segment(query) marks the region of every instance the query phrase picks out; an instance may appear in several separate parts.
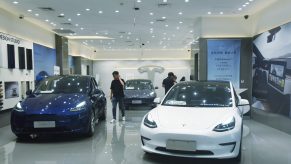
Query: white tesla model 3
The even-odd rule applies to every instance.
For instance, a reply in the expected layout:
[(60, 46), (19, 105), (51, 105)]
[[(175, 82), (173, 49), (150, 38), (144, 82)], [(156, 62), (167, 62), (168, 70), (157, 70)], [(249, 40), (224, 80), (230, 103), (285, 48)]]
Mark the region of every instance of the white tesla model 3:
[(243, 125), (243, 114), (247, 113), (250, 109), (248, 100), (242, 99), (236, 93), (231, 83), (232, 82), (208, 81), (202, 82), (185, 82), (174, 85), (162, 101), (157, 98), (155, 102), (161, 104), (144, 116), (141, 126), (141, 135), (142, 149), (146, 152), (174, 156), (201, 158), (212, 158), (227, 159), (232, 158), (236, 160), (240, 160)]

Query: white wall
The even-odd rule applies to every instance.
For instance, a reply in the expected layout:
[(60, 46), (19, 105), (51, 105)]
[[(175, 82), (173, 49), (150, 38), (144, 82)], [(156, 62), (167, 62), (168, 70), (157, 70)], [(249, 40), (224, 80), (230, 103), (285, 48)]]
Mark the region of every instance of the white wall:
[(191, 71), (191, 67), (190, 60), (186, 60), (166, 61), (167, 60), (161, 61), (113, 61), (107, 60), (109, 61), (94, 61), (93, 68), (93, 75), (97, 74), (100, 80), (98, 81), (99, 85), (103, 90), (106, 94), (107, 96), (109, 95), (111, 80), (112, 82), (112, 72), (116, 70), (120, 72), (121, 76), (124, 80), (126, 80), (134, 78), (143, 78), (147, 79), (149, 74), (145, 73), (140, 73), (138, 72), (138, 68), (142, 66), (152, 65), (164, 67), (165, 71), (161, 74), (157, 73), (155, 75), (155, 81), (153, 81), (154, 86), (158, 86), (159, 88), (157, 91), (158, 96), (160, 97), (164, 96), (164, 88), (162, 88), (162, 80), (167, 77), (167, 73), (169, 72), (173, 72), (177, 75), (178, 79), (178, 81), (180, 80), (182, 76), (186, 76), (186, 80), (189, 80)]

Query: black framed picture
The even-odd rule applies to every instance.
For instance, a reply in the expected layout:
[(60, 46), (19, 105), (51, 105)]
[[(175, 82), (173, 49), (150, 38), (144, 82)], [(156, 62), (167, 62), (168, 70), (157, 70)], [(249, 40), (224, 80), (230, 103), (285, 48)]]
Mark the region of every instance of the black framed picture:
[(14, 45), (8, 44), (7, 45), (7, 54), (8, 58), (7, 56), (8, 62), (8, 68), (10, 69), (14, 69), (15, 67), (15, 49)]
[(23, 47), (18, 47), (18, 51), (19, 65), (19, 69), (25, 69), (25, 65), (26, 67), (25, 62), (26, 64), (25, 59), (25, 48)]
[(27, 66), (27, 70), (32, 70), (33, 68), (33, 64), (32, 53), (32, 49), (26, 49), (26, 54)]

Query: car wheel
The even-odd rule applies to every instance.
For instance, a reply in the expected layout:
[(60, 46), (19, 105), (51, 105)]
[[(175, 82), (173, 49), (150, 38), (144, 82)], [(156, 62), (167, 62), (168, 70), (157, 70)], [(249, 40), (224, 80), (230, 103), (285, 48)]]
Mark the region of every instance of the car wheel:
[(100, 120), (106, 120), (107, 114), (107, 106), (106, 108), (105, 106), (102, 114), (100, 118)]
[(87, 133), (88, 138), (89, 137), (93, 136), (93, 135), (95, 131), (95, 115), (92, 109), (89, 119), (90, 119), (89, 122), (89, 128), (87, 129), (89, 129)]

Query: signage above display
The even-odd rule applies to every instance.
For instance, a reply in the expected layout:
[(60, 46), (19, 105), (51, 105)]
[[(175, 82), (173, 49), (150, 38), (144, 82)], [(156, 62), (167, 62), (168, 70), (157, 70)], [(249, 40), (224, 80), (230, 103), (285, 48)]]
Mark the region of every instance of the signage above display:
[(0, 40), (6, 41), (14, 44), (20, 44), (21, 43), (20, 39), (17, 38), (10, 35), (6, 34), (0, 32)]

